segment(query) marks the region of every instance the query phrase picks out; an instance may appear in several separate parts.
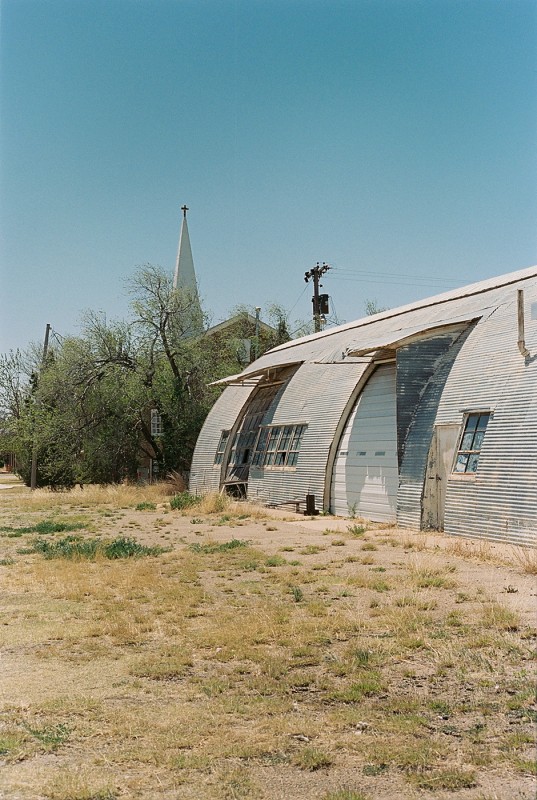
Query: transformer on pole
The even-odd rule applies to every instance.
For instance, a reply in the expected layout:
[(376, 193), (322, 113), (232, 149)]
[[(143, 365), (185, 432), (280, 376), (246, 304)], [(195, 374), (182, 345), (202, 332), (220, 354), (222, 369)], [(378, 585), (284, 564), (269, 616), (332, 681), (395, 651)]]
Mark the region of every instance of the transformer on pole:
[(323, 286), (319, 282), (322, 275), (326, 273), (331, 267), (327, 264), (323, 262), (322, 267), (318, 261), (316, 266), (309, 271), (305, 272), (305, 281), (307, 284), (311, 278), (313, 281), (314, 294), (312, 299), (313, 307), (314, 332), (320, 332), (321, 328), (321, 320), (329, 311), (327, 294), (319, 295), (319, 288)]

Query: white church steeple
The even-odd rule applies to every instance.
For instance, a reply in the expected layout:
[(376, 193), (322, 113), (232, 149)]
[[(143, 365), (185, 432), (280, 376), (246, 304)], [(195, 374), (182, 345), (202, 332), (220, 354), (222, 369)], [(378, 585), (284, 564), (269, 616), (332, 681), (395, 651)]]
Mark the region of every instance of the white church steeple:
[(188, 209), (187, 205), (183, 205), (181, 209), (183, 216), (181, 227), (177, 257), (173, 281), (173, 288), (183, 292), (191, 297), (192, 303), (193, 320), (199, 320), (198, 324), (193, 325), (196, 329), (191, 333), (201, 333), (203, 329), (201, 309), (193, 260), (186, 217)]

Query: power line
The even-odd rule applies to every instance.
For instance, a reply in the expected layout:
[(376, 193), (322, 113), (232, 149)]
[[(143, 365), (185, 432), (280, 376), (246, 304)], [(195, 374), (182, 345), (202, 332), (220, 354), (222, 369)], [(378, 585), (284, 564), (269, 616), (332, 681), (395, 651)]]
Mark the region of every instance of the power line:
[(303, 289), (293, 306), (290, 308), (288, 313), (290, 314), (298, 304), (307, 290), (307, 284)]
[(54, 338), (59, 345), (61, 345), (61, 341), (59, 340), (65, 340), (65, 337), (63, 336), (53, 329), (51, 329), (51, 332)]
[(421, 283), (430, 284), (451, 285), (455, 287), (460, 286), (460, 281), (447, 280), (440, 278), (435, 278), (426, 276), (410, 275), (403, 276), (399, 273), (381, 272), (376, 271), (334, 267), (334, 277), (345, 280), (359, 280), (370, 279), (377, 277), (382, 280), (372, 282), (384, 282), (384, 279), (398, 279), (402, 284), (417, 285), (414, 281), (418, 281), (418, 285)]
[(421, 282), (417, 283), (412, 281), (399, 280), (395, 280), (390, 276), (381, 276), (377, 279), (372, 278), (360, 277), (341, 276), (334, 275), (334, 278), (342, 282), (378, 284), (386, 285), (388, 279), (391, 285), (428, 288), (426, 287), (439, 288), (445, 287), (448, 289), (455, 288), (461, 284), (452, 284), (448, 286), (447, 283), (427, 281), (425, 279)]

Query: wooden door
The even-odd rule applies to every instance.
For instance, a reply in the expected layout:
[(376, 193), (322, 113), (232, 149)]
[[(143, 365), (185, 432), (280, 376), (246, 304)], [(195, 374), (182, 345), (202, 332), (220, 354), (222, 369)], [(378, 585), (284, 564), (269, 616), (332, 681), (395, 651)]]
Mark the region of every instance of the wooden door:
[(431, 441), (425, 479), (423, 498), (422, 521), (422, 529), (444, 530), (444, 517), (447, 483), (452, 467), (461, 427), (457, 424), (444, 424), (435, 426)]

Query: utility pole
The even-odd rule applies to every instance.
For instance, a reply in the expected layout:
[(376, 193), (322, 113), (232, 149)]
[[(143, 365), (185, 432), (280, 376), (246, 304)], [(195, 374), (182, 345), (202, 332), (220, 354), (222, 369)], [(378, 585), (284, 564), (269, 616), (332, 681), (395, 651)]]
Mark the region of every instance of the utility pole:
[(323, 262), (322, 266), (317, 262), (316, 266), (309, 271), (305, 272), (305, 282), (308, 283), (310, 279), (313, 279), (313, 284), (314, 292), (312, 300), (313, 306), (313, 310), (314, 332), (320, 332), (321, 328), (321, 313), (319, 291), (319, 287), (323, 285), (319, 283), (321, 276), (327, 272), (331, 267), (327, 264)]
[(255, 319), (255, 361), (259, 356), (259, 337), (260, 321), (260, 317), (261, 307), (256, 307), (255, 310), (256, 314)]
[[(35, 431), (35, 421), (34, 423), (34, 439), (32, 455), (30, 486), (31, 490), (35, 490), (37, 486), (37, 445)], [(49, 338), (51, 326), (48, 322), (46, 326), (41, 367), (41, 368), (45, 365), (48, 348)]]

